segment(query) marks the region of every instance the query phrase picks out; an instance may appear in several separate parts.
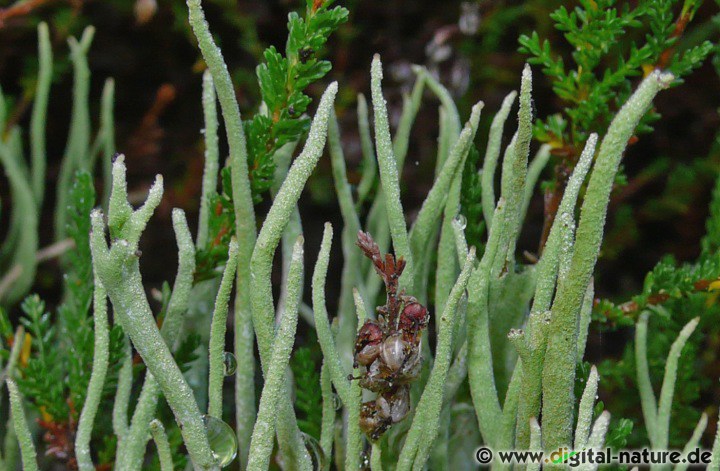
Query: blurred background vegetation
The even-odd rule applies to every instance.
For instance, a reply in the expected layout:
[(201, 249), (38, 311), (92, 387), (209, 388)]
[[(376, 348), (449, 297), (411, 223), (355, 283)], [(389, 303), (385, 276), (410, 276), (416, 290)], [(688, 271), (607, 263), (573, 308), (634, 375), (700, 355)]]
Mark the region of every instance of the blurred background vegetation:
[[(718, 0), (699, 1), (474, 1), (340, 0), (351, 14), (317, 54), (332, 63), (332, 71), (304, 91), (314, 101), (331, 79), (341, 83), (337, 104), (350, 181), (358, 184), (361, 149), (355, 118), (356, 96), (369, 90), (369, 66), (373, 53), (381, 53), (386, 69), (385, 89), (394, 123), (398, 120), (403, 96), (413, 84), (412, 64), (425, 64), (452, 92), (464, 117), (480, 98), (486, 103), (479, 134), (483, 137), (504, 96), (515, 87), (524, 63), (530, 60), (535, 74), (536, 143), (550, 143), (552, 158), (544, 172), (542, 190), (532, 199), (520, 245), (529, 261), (538, 255), (559, 194), (589, 131), (603, 133), (615, 110), (647, 71), (655, 67), (669, 68), (682, 75), (685, 82), (660, 96), (623, 160), (624, 168), (612, 198), (604, 244), (595, 279), (597, 301), (586, 360), (601, 365), (601, 398), (612, 413), (617, 445), (645, 443), (642, 421), (634, 391), (634, 360), (629, 346), (638, 312), (649, 308), (659, 313), (651, 323), (652, 377), (661, 378), (665, 355), (680, 326), (700, 314), (703, 335), (693, 337), (682, 358), (673, 431), (678, 436), (670, 445), (681, 446), (703, 410), (714, 420), (720, 400), (720, 334), (718, 289), (720, 226), (705, 226), (712, 205), (720, 222), (720, 189), (716, 190), (716, 204), (710, 205), (714, 182), (720, 171), (720, 68)], [(0, 82), (9, 102), (10, 123), (28, 123), (37, 72), (36, 26), (41, 20), (49, 23), (56, 60), (48, 123), (48, 183), (52, 192), (67, 134), (68, 120), (53, 118), (70, 115), (72, 82), (66, 39), (92, 24), (98, 29), (88, 58), (93, 75), (91, 97), (99, 97), (106, 76), (116, 81), (115, 121), (117, 148), (126, 155), (131, 190), (144, 191), (156, 173), (163, 173), (169, 190), (140, 247), (154, 254), (155, 265), (142, 263), (146, 285), (158, 287), (174, 275), (175, 249), (169, 222), (171, 207), (185, 208), (191, 222), (198, 205), (203, 165), (201, 83), (204, 68), (187, 23), (186, 4), (181, 0), (21, 0), (0, 2)], [(304, 1), (206, 0), (205, 10), (229, 65), (244, 118), (253, 116), (262, 98), (255, 71), (269, 45), (285, 51), (288, 12), (304, 10)], [(417, 119), (403, 179), (403, 199), (411, 218), (433, 181), (438, 107), (423, 105)], [(322, 159), (300, 204), (308, 253), (317, 251), (323, 221), (341, 222), (328, 159)], [(41, 264), (34, 289), (52, 306), (58, 304), (62, 283), (57, 264)], [(468, 218), (468, 238), (482, 242), (482, 227), (473, 226), (479, 206), (477, 180), (464, 182), (463, 212)], [(316, 343), (307, 337), (300, 362), (317, 365)], [(52, 243), (52, 213), (44, 212), (40, 245)], [(3, 218), (9, 207), (7, 185), (3, 175), (0, 185)], [(339, 276), (328, 279), (329, 307), (334, 308), (331, 293), (339, 291)], [(99, 99), (92, 99), (93, 115), (98, 117)], [(706, 441), (716, 433), (714, 423), (706, 430)]]

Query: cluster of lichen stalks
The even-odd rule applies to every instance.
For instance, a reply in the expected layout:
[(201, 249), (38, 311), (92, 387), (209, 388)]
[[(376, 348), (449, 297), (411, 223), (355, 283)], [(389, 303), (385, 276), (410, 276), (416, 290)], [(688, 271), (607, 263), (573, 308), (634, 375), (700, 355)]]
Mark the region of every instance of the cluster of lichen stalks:
[[(258, 233), (249, 179), (245, 135), (230, 75), (206, 23), (199, 0), (188, 0), (190, 20), (209, 70), (204, 81), (206, 161), (201, 208), (201, 232), (207, 234), (207, 201), (216, 188), (218, 165), (216, 95), (220, 103), (229, 145), (235, 233), (211, 318), (208, 345), (207, 416), (221, 421), (223, 413), (223, 359), (230, 292), (235, 279), (234, 353), (241, 360), (235, 373), (235, 428), (241, 465), (251, 470), (268, 469), (276, 443), (286, 469), (310, 470), (314, 465), (294, 413), (292, 383), (286, 374), (300, 315), (315, 329), (324, 356), (320, 388), (324, 406), (319, 448), (341, 468), (359, 469), (365, 445), (363, 430), (371, 437), (370, 466), (375, 471), (394, 462), (397, 469), (448, 469), (453, 458), (447, 451), (460, 388), (467, 382), (473, 405), (465, 404), (486, 445), (496, 449), (555, 449), (573, 444), (575, 449), (603, 446), (610, 416), (606, 411), (593, 418), (598, 375), (593, 371), (575, 415), (575, 367), (583, 356), (592, 303), (592, 274), (599, 252), (609, 197), (625, 147), (656, 94), (671, 83), (673, 76), (657, 71), (649, 74), (614, 119), (599, 147), (597, 135), (591, 135), (565, 190), (557, 217), (537, 265), (524, 266), (515, 260), (516, 243), (534, 187), (549, 155), (545, 147), (529, 162), (532, 133), (531, 76), (529, 67), (522, 72), (517, 131), (506, 147), (502, 161), (500, 195), (496, 198), (494, 182), (501, 154), (503, 127), (517, 93), (510, 93), (492, 122), (482, 169), (483, 217), (489, 234), (480, 260), (464, 240), (465, 222), (457, 217), (463, 169), (477, 130), (482, 104), (478, 102), (464, 128), (448, 91), (420, 67), (412, 94), (406, 98), (396, 135), (391, 137), (387, 109), (381, 90), (382, 66), (377, 56), (370, 71), (376, 145), (370, 137), (367, 105), (361, 96), (357, 109), (363, 148), (363, 176), (356, 201), (348, 183), (338, 125), (332, 109), (338, 84), (330, 84), (320, 101), (303, 151), (293, 159), (294, 144), (278, 150), (272, 204)], [(164, 322), (159, 328), (148, 303), (139, 268), (138, 240), (162, 196), (162, 179), (158, 177), (143, 205), (135, 211), (128, 201), (124, 161), (118, 157), (112, 167), (112, 190), (105, 213), (93, 210), (91, 244), (95, 277), (94, 321), (95, 351), (91, 378), (74, 445), (80, 470), (92, 470), (91, 438), (107, 371), (107, 297), (112, 303), (114, 317), (147, 366), (147, 374), (130, 421), (128, 404), (133, 385), (131, 361), (121, 372), (113, 412), (113, 430), (118, 439), (117, 470), (141, 469), (150, 435), (155, 439), (162, 468), (172, 469), (172, 457), (162, 425), (155, 419), (158, 396), (163, 394), (180, 428), (188, 455), (196, 469), (216, 469), (227, 461), (210, 442), (206, 416), (172, 354), (192, 292), (195, 248), (182, 210), (172, 211), (180, 265)], [(312, 277), (312, 307), (301, 304), (304, 270), (302, 227), (296, 205), (311, 174), (322, 155), (327, 140), (343, 222), (342, 246), (345, 257), (336, 322), (331, 325), (324, 298), (333, 232), (327, 223)], [(411, 128), (426, 86), (440, 99), (440, 131), (435, 181), (409, 229), (401, 201), (400, 176), (407, 154)], [(653, 447), (666, 445), (678, 353), (694, 325), (689, 325), (673, 347), (658, 406), (643, 362), (638, 364), (643, 408), (648, 424), (659, 428), (651, 437)], [(13, 421), (25, 470), (38, 469), (33, 441), (15, 382), (14, 350), (0, 380), (9, 385)], [(279, 302), (275, 302), (271, 280), (274, 255), (282, 247), (283, 277)], [(371, 321), (364, 305), (374, 305), (384, 282), (388, 300)], [(434, 352), (420, 337), (429, 320), (435, 324)], [(264, 381), (260, 401), (256, 405), (255, 366), (260, 367)], [(345, 411), (337, 429), (334, 388)], [(362, 387), (377, 393), (377, 399), (362, 403)], [(370, 209), (362, 226), (358, 208), (370, 202)], [(643, 317), (639, 326), (639, 357), (643, 355)], [(329, 470), (330, 459), (315, 460), (315, 465)], [(363, 225), (375, 240), (360, 232), (358, 251), (354, 244)], [(368, 201), (379, 172), (379, 187), (372, 201)], [(435, 316), (426, 313), (431, 292)], [(7, 169), (6, 147), (0, 154)]]

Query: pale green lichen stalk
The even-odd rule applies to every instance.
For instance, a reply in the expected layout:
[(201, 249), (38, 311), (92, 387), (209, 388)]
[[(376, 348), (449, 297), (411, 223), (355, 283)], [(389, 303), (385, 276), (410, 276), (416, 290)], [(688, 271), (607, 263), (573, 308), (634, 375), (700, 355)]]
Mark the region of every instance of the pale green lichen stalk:
[[(56, 237), (62, 239), (65, 229), (67, 190), (77, 169), (91, 171), (102, 155), (107, 194), (102, 207), (91, 212), (91, 246), (94, 274), (94, 353), (92, 371), (74, 442), (79, 469), (94, 470), (93, 433), (108, 377), (111, 319), (123, 329), (122, 352), (112, 410), (112, 429), (117, 439), (115, 470), (132, 470), (144, 467), (150, 438), (154, 440), (161, 470), (170, 470), (179, 457), (170, 422), (160, 422), (158, 403), (164, 397), (177, 423), (192, 466), (201, 470), (219, 469), (221, 457), (208, 438), (207, 423), (222, 420), (228, 409), (226, 358), (232, 349), (239, 362), (234, 381), (235, 430), (240, 469), (267, 470), (274, 460), (286, 470), (331, 469), (451, 469), (456, 416), (480, 430), (477, 441), (496, 449), (552, 450), (562, 446), (584, 449), (604, 447), (610, 421), (609, 411), (597, 412), (598, 370), (592, 366), (582, 397), (574, 397), (575, 371), (584, 354), (594, 295), (593, 272), (599, 253), (610, 194), (627, 143), (658, 92), (672, 83), (671, 74), (652, 71), (620, 110), (603, 138), (591, 133), (567, 183), (541, 256), (535, 265), (516, 260), (518, 237), (539, 179), (551, 156), (550, 148), (542, 145), (530, 159), (533, 124), (532, 75), (528, 65), (521, 74), (520, 92), (507, 95), (492, 121), (488, 136), (477, 137), (483, 102), (473, 106), (465, 125), (450, 92), (425, 68), (413, 67), (416, 79), (411, 93), (403, 97), (402, 115), (393, 136), (382, 86), (383, 71), (379, 55), (373, 58), (370, 76), (374, 134), (372, 138), (368, 105), (363, 95), (358, 96), (357, 120), (362, 156), (359, 184), (354, 193), (334, 105), (339, 85), (333, 81), (321, 97), (306, 140), (287, 143), (273, 155), (276, 166), (269, 209), (258, 226), (249, 179), (245, 133), (230, 74), (208, 28), (200, 0), (187, 0), (189, 21), (208, 69), (203, 75), (202, 102), (205, 154), (197, 233), (193, 239), (183, 210), (172, 210), (179, 264), (160, 327), (150, 306), (140, 271), (140, 236), (162, 200), (163, 180), (158, 176), (140, 209), (129, 204), (124, 156), (114, 159), (113, 80), (107, 80), (103, 92), (99, 133), (90, 146), (88, 49), (94, 32), (91, 28), (69, 45), (75, 77), (70, 132), (58, 182)], [(355, 380), (365, 371), (353, 362), (356, 334), (365, 321), (374, 318), (383, 283), (354, 243), (360, 230), (372, 233), (381, 251), (406, 260), (399, 287), (431, 308), (431, 333), (422, 338), (423, 370), (411, 390), (411, 413), (372, 443), (362, 434), (363, 402), (373, 398)], [(30, 166), (24, 162), (20, 128), (9, 129), (0, 142), (0, 159), (11, 187), (12, 217), (1, 261), (16, 271), (0, 279), (0, 302), (9, 305), (28, 293), (37, 265), (39, 209), (44, 197), (46, 165), (45, 130), (52, 64), (47, 25), (38, 28), (40, 68), (31, 124)], [(298, 201), (325, 152), (326, 143), (342, 220), (342, 270), (331, 267), (332, 225), (326, 223), (311, 279), (311, 307), (304, 303), (305, 267), (303, 224)], [(642, 312), (636, 327), (636, 369), (643, 414), (652, 448), (667, 449), (679, 355), (699, 320), (688, 322), (670, 349), (658, 401), (652, 387), (647, 358), (648, 312)], [(413, 125), (427, 89), (438, 107), (439, 123), (434, 180), (415, 217), (408, 217), (403, 204), (403, 172)], [(221, 166), (218, 100), (228, 145), (235, 227), (224, 266), (215, 267), (220, 281), (201, 295), (196, 279), (196, 258), (211, 240), (212, 208)], [(319, 454), (301, 431), (293, 401), (296, 383), (288, 368), (300, 329), (311, 329), (322, 351), (316, 395), (320, 405)], [(12, 420), (0, 460), (0, 471), (13, 468), (17, 449), (24, 469), (38, 469), (32, 424), (25, 417), (17, 367), (25, 333), (19, 328), (0, 376), (0, 386), (8, 385)], [(184, 324), (198, 301), (215, 308), (206, 318), (209, 335), (202, 347), (207, 369), (197, 368), (186, 377), (174, 357), (191, 327)], [(486, 149), (480, 176), (482, 221), (467, 221), (459, 202), (469, 154), (474, 147)], [(483, 251), (468, 246), (464, 229), (484, 222), (488, 232)], [(133, 350), (139, 354), (147, 368), (142, 385), (133, 383)], [(703, 414), (683, 452), (696, 447), (708, 421)], [(517, 129), (503, 132), (516, 97), (519, 102)], [(325, 299), (329, 276), (339, 276), (337, 299)], [(282, 286), (273, 290), (274, 257), (281, 257)], [(262, 390), (256, 412), (256, 366), (262, 372)], [(233, 323), (234, 347), (226, 346), (226, 330)], [(4, 97), (0, 93), (0, 124), (6, 125)], [(200, 388), (188, 378), (199, 375), (208, 381)], [(471, 404), (458, 394), (468, 384)], [(496, 462), (493, 469), (511, 469)], [(720, 455), (720, 438), (713, 448)], [(716, 459), (708, 469), (720, 468)]]

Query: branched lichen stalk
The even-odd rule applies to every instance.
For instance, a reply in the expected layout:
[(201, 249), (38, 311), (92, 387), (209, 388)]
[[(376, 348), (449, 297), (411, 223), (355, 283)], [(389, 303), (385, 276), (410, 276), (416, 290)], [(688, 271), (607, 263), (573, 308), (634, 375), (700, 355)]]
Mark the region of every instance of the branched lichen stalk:
[[(184, 314), (187, 310), (190, 296), (195, 268), (195, 255), (194, 246), (184, 213), (181, 209), (174, 209), (172, 213), (172, 219), (178, 247), (178, 270), (164, 320), (160, 332), (168, 347), (172, 349), (180, 334)], [(144, 455), (147, 442), (149, 438), (148, 431), (149, 423), (155, 416), (158, 399), (160, 392), (160, 386), (152, 373), (148, 373), (135, 407), (130, 426), (126, 434), (119, 435), (118, 451), (116, 461), (118, 467), (126, 466), (130, 468), (140, 466)], [(121, 424), (123, 420), (127, 421), (127, 405), (123, 405), (117, 412), (116, 423)], [(129, 398), (130, 391), (126, 390), (116, 397), (116, 401), (125, 401), (125, 394)], [(114, 166), (118, 167), (122, 165), (123, 159), (119, 157)], [(131, 365), (130, 371), (123, 374), (132, 376)], [(115, 207), (121, 207), (120, 203), (116, 202)], [(119, 381), (118, 388), (122, 385)], [(119, 197), (113, 200), (118, 201)]]
[(521, 225), (523, 199), (525, 191), (530, 145), (532, 137), (532, 75), (530, 67), (526, 65), (522, 74), (519, 102), (518, 121), (518, 129), (510, 152), (506, 154), (503, 162), (501, 180), (501, 195), (506, 201), (507, 206), (503, 223), (507, 232), (506, 237), (501, 241), (500, 254), (505, 259), (497, 258), (496, 266), (503, 261), (505, 267), (513, 266), (515, 247)]
[(90, 121), (89, 108), (90, 72), (87, 60), (87, 54), (93, 39), (95, 31), (94, 27), (86, 27), (79, 42), (74, 38), (69, 39), (74, 74), (73, 97), (70, 126), (67, 144), (58, 179), (55, 216), (55, 241), (65, 239), (65, 223), (67, 215), (67, 197), (73, 176), (78, 169), (89, 170)]
[(589, 181), (576, 234), (575, 248), (568, 276), (560, 281), (553, 306), (543, 373), (543, 424), (544, 446), (549, 449), (570, 445), (572, 433), (575, 373), (577, 349), (577, 318), (584, 294), (590, 280), (599, 252), (610, 193), (624, 150), (640, 119), (646, 112), (655, 96), (660, 90), (669, 86), (674, 77), (670, 74), (655, 71), (647, 77), (614, 118), (600, 147), (595, 166)]
[(333, 177), (337, 196), (344, 224), (342, 234), (342, 244), (344, 260), (338, 309), (339, 326), (336, 338), (338, 344), (346, 347), (341, 350), (343, 365), (348, 370), (352, 362), (352, 351), (350, 347), (354, 342), (357, 322), (354, 313), (353, 291), (354, 287), (362, 285), (361, 272), (358, 268), (362, 262), (362, 254), (355, 245), (357, 234), (361, 228), (359, 218), (353, 200), (352, 191), (347, 178), (344, 154), (342, 150), (340, 131), (334, 111), (331, 116), (328, 128), (328, 146), (331, 159)]
[[(498, 397), (493, 370), (492, 353), (490, 347), (489, 316), (489, 290), (492, 262), (496, 256), (502, 235), (499, 229), (500, 224), (496, 224), (490, 231), (488, 241), (482, 258), (477, 268), (473, 272), (469, 281), (467, 310), (468, 376), (470, 390), (477, 417), (480, 431), (485, 442), (492, 447), (501, 435), (502, 413)], [(504, 198), (499, 199), (493, 218), (498, 221), (504, 216), (505, 204)]]
[[(476, 132), (483, 105), (481, 101), (473, 107), (470, 119), (461, 133), (441, 171), (424, 201), (413, 225), (410, 232), (410, 247), (414, 256), (423, 257), (428, 250), (433, 230), (438, 224), (438, 219), (442, 212), (451, 185), (457, 175), (462, 174), (460, 164), (469, 151)], [(449, 222), (452, 223), (452, 217)]]
[[(442, 312), (458, 272), (457, 252), (454, 231), (452, 225), (459, 212), (464, 163), (474, 139), (481, 111), (484, 105), (481, 101), (473, 107), (469, 124), (472, 131), (466, 149), (463, 153), (449, 189), (443, 212), (443, 219), (441, 227), (440, 239), (438, 245), (435, 296), (435, 306), (437, 312)], [(461, 142), (462, 135), (457, 142)]]
[(215, 303), (211, 326), (209, 348), (208, 413), (211, 417), (222, 418), (222, 398), (223, 382), (225, 375), (225, 364), (224, 360), (225, 348), (225, 339), (228, 311), (228, 305), (236, 270), (238, 245), (234, 238), (230, 241), (228, 258)]
[(103, 215), (101, 211), (96, 209), (91, 214), (91, 247), (94, 268), (106, 289), (113, 305), (115, 317), (134, 345), (150, 372), (157, 381), (181, 428), (186, 447), (195, 466), (200, 469), (215, 469), (215, 463), (208, 441), (203, 420), (192, 391), (175, 361), (170, 350), (158, 328), (144, 292), (139, 266), (137, 247), (140, 236), (155, 209), (159, 205), (162, 195), (162, 180), (159, 176), (151, 189), (144, 205), (134, 212), (127, 201), (124, 161), (120, 156), (114, 164), (114, 181), (119, 183), (113, 190), (110, 201), (108, 218), (113, 242), (109, 248), (105, 239)]
[[(408, 149), (411, 130), (419, 109), (425, 86), (425, 78), (421, 74), (416, 80), (411, 95), (403, 98), (403, 109), (393, 142), (393, 150), (397, 164), (398, 171), (402, 170)], [(373, 234), (376, 242), (383, 253), (388, 251), (390, 240), (390, 230), (388, 222), (384, 192), (381, 184), (380, 184), (374, 201), (368, 213), (366, 230)], [(369, 259), (363, 258), (363, 266), (366, 276), (365, 285), (368, 299), (375, 299), (382, 284), (381, 280), (372, 268)]]
[[(266, 374), (273, 342), (275, 311), (273, 300), (271, 277), (273, 256), (282, 236), (284, 230), (295, 208), (307, 180), (314, 169), (323, 152), (326, 140), (328, 122), (334, 99), (337, 92), (337, 83), (330, 84), (321, 99), (304, 148), (291, 167), (283, 184), (276, 196), (260, 232), (252, 255), (251, 266), (251, 293), (253, 324), (255, 329), (262, 368)], [(296, 424), (288, 389), (286, 399), (281, 401), (278, 406), (281, 410), (277, 428), (280, 444), (287, 447), (284, 452), (301, 451), (306, 458), (304, 445), (300, 448), (302, 441)], [(305, 459), (306, 465), (310, 459)]]

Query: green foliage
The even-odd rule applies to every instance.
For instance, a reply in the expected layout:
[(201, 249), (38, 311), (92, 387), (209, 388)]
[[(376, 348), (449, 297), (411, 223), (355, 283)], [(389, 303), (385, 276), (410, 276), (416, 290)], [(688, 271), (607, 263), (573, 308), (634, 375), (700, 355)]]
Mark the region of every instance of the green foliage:
[(245, 124), (248, 146), (250, 174), (254, 201), (259, 202), (272, 183), (275, 166), (273, 158), (276, 151), (285, 144), (301, 139), (309, 129), (310, 119), (304, 115), (311, 100), (304, 92), (307, 86), (325, 76), (331, 69), (330, 61), (318, 59), (318, 55), (327, 41), (330, 34), (348, 19), (348, 10), (342, 7), (329, 8), (334, 0), (306, 0), (306, 9), (304, 18), (293, 12), (288, 16), (288, 27), (289, 33), (284, 57), (273, 45), (264, 51), (265, 62), (257, 67), (257, 76), (265, 109)]
[(6, 340), (11, 339), (14, 335), (11, 323), (6, 310), (0, 307), (0, 340)]
[(36, 295), (30, 295), (22, 304), (22, 309), (25, 314), (21, 321), (32, 338), (33, 355), (29, 358), (26, 365), (22, 368), (23, 376), (18, 382), (24, 396), (28, 397), (37, 408), (44, 412), (52, 418), (64, 421), (69, 415), (68, 405), (65, 398), (62, 363), (64, 359), (59, 350), (55, 348), (56, 336), (56, 329), (53, 324), (49, 313), (45, 311), (45, 303)]
[[(93, 320), (91, 310), (94, 285), (92, 263), (89, 245), (90, 224), (89, 215), (94, 205), (95, 196), (92, 178), (87, 172), (78, 172), (69, 196), (69, 208), (67, 226), (67, 233), (74, 243), (73, 250), (68, 251), (63, 260), (65, 270), (63, 303), (57, 308), (57, 316), (53, 317), (45, 309), (45, 303), (36, 295), (28, 297), (22, 305), (25, 315), (21, 320), (30, 335), (31, 351), (26, 365), (20, 364), (22, 376), (18, 382), (21, 391), (40, 411), (45, 422), (49, 424), (76, 424), (86, 397), (93, 359), (94, 343)], [(113, 393), (122, 356), (123, 333), (117, 325), (110, 332), (110, 354), (108, 376), (103, 389), (105, 397)]]
[(291, 359), (290, 364), (295, 380), (296, 394), (295, 405), (301, 416), (297, 419), (300, 430), (318, 439), (320, 438), (320, 429), (322, 418), (322, 407), (321, 403), (318, 399), (318, 394), (320, 382), (320, 377), (317, 366), (319, 353), (317, 349), (312, 349), (308, 347), (300, 347), (294, 353)]
[(632, 433), (634, 426), (633, 422), (628, 419), (622, 418), (609, 428), (606, 440), (606, 446), (614, 450), (618, 450), (626, 448), (628, 438)]
[(234, 232), (235, 222), (235, 216), (232, 198), (232, 189), (230, 169), (226, 167), (221, 170), (221, 182), (222, 188), (220, 192), (212, 194), (209, 204), (210, 210), (208, 220), (208, 236), (206, 246), (198, 248), (196, 255), (196, 270), (194, 276), (196, 282), (220, 276), (220, 272), (215, 269), (226, 262), (228, 253), (227, 248)]
[[(670, 445), (682, 446), (692, 432), (700, 414), (698, 403), (701, 392), (712, 386), (712, 381), (705, 372), (720, 360), (713, 345), (720, 336), (720, 328), (714, 320), (720, 313), (717, 288), (720, 277), (720, 252), (712, 242), (717, 234), (712, 230), (719, 225), (720, 213), (717, 209), (720, 196), (716, 190), (711, 207), (711, 214), (707, 221), (708, 233), (703, 242), (703, 252), (694, 263), (679, 264), (670, 256), (666, 257), (646, 276), (642, 291), (624, 303), (617, 305), (607, 300), (601, 300), (594, 309), (593, 318), (602, 329), (611, 330), (634, 325), (640, 313), (646, 310), (653, 312), (649, 328), (647, 351), (651, 378), (662, 378), (667, 354), (671, 345), (684, 325), (697, 315), (701, 315), (699, 328), (705, 336), (690, 336), (680, 358), (671, 420)], [(641, 424), (641, 417), (634, 400), (624, 395), (620, 392), (636, 388), (635, 355), (634, 348), (630, 345), (625, 348), (621, 360), (605, 360), (600, 365), (604, 385), (613, 401), (609, 407), (615, 412), (634, 419)], [(628, 440), (633, 446), (642, 443), (642, 434), (636, 433)]]
[[(537, 32), (519, 37), (520, 51), (530, 56), (529, 63), (542, 65), (544, 74), (552, 81), (553, 90), (564, 106), (562, 114), (536, 121), (535, 135), (540, 141), (551, 143), (555, 149), (563, 149), (577, 155), (591, 132), (604, 132), (615, 112), (631, 93), (633, 78), (644, 75), (656, 67), (669, 70), (675, 75), (677, 82), (703, 62), (714, 46), (708, 41), (684, 50), (679, 42), (680, 36), (700, 5), (700, 1), (686, 0), (679, 13), (675, 15), (678, 0), (641, 0), (632, 9), (629, 2), (580, 0), (578, 6), (570, 10), (563, 5), (550, 15), (557, 30), (562, 33), (571, 52), (567, 58), (551, 41), (541, 39)], [(643, 119), (636, 132), (642, 133), (651, 131), (650, 123), (660, 117), (652, 110)]]
[(75, 248), (67, 253), (64, 261), (66, 270), (64, 303), (57, 309), (62, 333), (59, 339), (63, 350), (67, 352), (70, 397), (78, 412), (84, 400), (90, 376), (94, 345), (94, 337), (92, 319), (89, 315), (92, 303), (93, 287), (92, 261), (90, 252), (89, 241), (90, 224), (89, 215), (94, 205), (95, 197), (92, 179), (88, 172), (78, 172), (70, 194), (70, 208), (68, 212), (67, 235), (73, 240)]
[(193, 363), (200, 357), (199, 348), (202, 344), (200, 335), (195, 333), (190, 333), (182, 340), (174, 354), (175, 359), (182, 372), (186, 372), (191, 368)]

